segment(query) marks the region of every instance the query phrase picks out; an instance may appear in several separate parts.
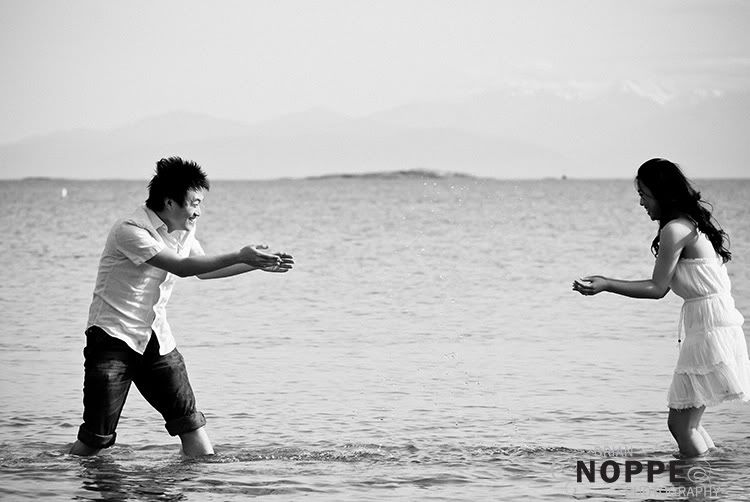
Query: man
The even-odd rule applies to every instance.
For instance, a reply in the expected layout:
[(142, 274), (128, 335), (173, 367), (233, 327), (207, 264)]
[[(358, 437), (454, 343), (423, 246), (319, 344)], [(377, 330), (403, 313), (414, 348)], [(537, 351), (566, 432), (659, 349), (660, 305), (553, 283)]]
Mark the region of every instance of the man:
[(190, 457), (214, 453), (205, 430), (205, 418), (197, 408), (183, 359), (176, 347), (166, 316), (165, 309), (176, 277), (196, 276), (202, 279), (227, 277), (258, 269), (270, 272), (286, 272), (293, 267), (293, 257), (284, 253), (266, 254), (264, 246), (246, 246), (236, 252), (206, 257), (195, 235), (196, 223), (209, 182), (199, 164), (174, 157), (159, 160), (149, 187), (148, 200), (133, 215), (116, 223), (109, 233), (100, 261), (86, 332), (83, 423), (70, 453), (78, 455), (93, 455), (115, 443), (115, 430), (132, 381), (147, 401), (163, 415), (168, 433), (180, 436), (183, 453)]

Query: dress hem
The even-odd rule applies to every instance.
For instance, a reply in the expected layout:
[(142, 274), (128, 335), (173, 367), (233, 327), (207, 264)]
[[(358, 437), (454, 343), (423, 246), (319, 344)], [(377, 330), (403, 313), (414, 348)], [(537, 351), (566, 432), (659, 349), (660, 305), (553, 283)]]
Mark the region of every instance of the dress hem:
[(750, 402), (750, 395), (743, 392), (739, 393), (729, 394), (718, 398), (702, 400), (703, 401), (686, 401), (677, 403), (669, 402), (667, 406), (671, 409), (676, 409), (680, 410), (692, 408), (715, 406), (725, 402), (734, 402), (734, 404), (745, 403)]

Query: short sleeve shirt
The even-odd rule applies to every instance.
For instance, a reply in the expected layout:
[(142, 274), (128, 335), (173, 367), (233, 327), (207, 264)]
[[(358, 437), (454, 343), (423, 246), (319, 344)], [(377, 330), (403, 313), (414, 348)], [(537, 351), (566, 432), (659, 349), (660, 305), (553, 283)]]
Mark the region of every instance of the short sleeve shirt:
[(166, 305), (171, 295), (176, 276), (146, 262), (164, 249), (169, 248), (181, 256), (204, 255), (203, 250), (195, 235), (195, 229), (168, 233), (166, 224), (150, 209), (143, 205), (130, 216), (115, 223), (109, 233), (100, 259), (96, 283), (89, 312), (88, 326), (96, 325), (112, 336), (122, 340), (138, 353), (143, 354), (153, 332), (158, 338), (160, 355), (167, 354), (175, 348), (176, 344), (166, 317)]

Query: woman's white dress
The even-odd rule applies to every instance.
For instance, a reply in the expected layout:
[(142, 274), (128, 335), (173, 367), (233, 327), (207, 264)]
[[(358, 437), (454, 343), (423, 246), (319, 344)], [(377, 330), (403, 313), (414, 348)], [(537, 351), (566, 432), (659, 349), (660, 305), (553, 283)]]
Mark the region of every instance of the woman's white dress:
[(668, 397), (668, 407), (678, 409), (715, 405), (724, 401), (739, 399), (745, 401), (750, 400), (750, 362), (742, 326), (744, 318), (736, 308), (731, 292), (731, 285), (726, 267), (719, 258), (679, 259), (670, 287), (684, 302), (681, 313), (679, 332), (682, 339), (680, 351)]

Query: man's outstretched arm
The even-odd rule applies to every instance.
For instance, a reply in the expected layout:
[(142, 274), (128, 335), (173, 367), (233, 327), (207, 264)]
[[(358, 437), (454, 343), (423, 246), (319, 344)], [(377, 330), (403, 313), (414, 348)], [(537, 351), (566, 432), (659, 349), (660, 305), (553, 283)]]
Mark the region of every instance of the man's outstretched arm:
[(282, 257), (263, 252), (251, 246), (245, 246), (238, 252), (216, 255), (182, 257), (170, 249), (164, 249), (150, 259), (146, 263), (182, 277), (206, 274), (230, 267), (238, 273), (242, 273), (257, 268), (267, 269), (279, 266), (283, 263)]
[(257, 267), (245, 264), (237, 264), (222, 268), (216, 271), (195, 275), (201, 279), (215, 279), (229, 277), (241, 274), (255, 270), (262, 270), (267, 272), (280, 273), (284, 273), (292, 269), (294, 262), (292, 256), (285, 253), (279, 253), (275, 252), (271, 254), (280, 257), (281, 262), (271, 266), (265, 267)]

